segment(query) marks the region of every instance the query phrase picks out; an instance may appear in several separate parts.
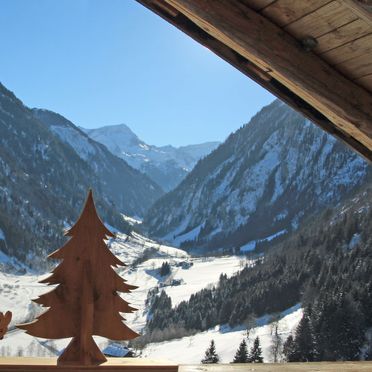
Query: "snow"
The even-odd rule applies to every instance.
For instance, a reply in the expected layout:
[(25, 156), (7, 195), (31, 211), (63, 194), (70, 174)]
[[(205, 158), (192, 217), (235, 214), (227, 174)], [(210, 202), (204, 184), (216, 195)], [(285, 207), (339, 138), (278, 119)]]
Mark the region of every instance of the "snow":
[(2, 229), (0, 229), (0, 240), (4, 240), (5, 242), (6, 238), (5, 240), (5, 235)]
[[(118, 233), (117, 239), (109, 241), (109, 247), (127, 266), (118, 270), (119, 274), (130, 284), (139, 286), (139, 288), (131, 293), (122, 295), (126, 300), (139, 310), (132, 314), (126, 314), (126, 324), (135, 331), (140, 332), (146, 324), (147, 311), (145, 303), (149, 290), (164, 284), (163, 288), (171, 298), (174, 305), (188, 299), (194, 293), (208, 286), (217, 285), (221, 273), (231, 275), (244, 267), (241, 257), (192, 258), (185, 251), (150, 240), (136, 233), (129, 235)], [(9, 332), (1, 342), (0, 349), (0, 355), (17, 355), (22, 350), (23, 355), (34, 355), (44, 356), (58, 354), (67, 344), (70, 339), (54, 340), (54, 341), (38, 339), (26, 334), (22, 331), (14, 328), (14, 325), (32, 320), (44, 309), (30, 301), (41, 294), (51, 290), (51, 288), (37, 282), (46, 277), (49, 273), (40, 276), (31, 274), (21, 275), (0, 272), (0, 311), (13, 311), (13, 317)], [(165, 261), (170, 263), (172, 272), (169, 279), (181, 280), (182, 284), (178, 286), (172, 286), (157, 274), (158, 270)], [(110, 341), (97, 336), (96, 340), (101, 348), (107, 347)], [(151, 256), (134, 265), (147, 249), (152, 249)], [(8, 262), (13, 259), (0, 252), (0, 261)], [(187, 269), (182, 267), (182, 263), (193, 264)]]
[(177, 148), (170, 146), (157, 147), (152, 145), (148, 145), (138, 138), (127, 125), (123, 124), (106, 126), (95, 129), (88, 129), (80, 128), (94, 140), (103, 144), (115, 155), (125, 160), (130, 166), (143, 171), (146, 162), (161, 170), (166, 170), (172, 162), (176, 168), (187, 170), (188, 171), (192, 169), (199, 159), (205, 156), (215, 149), (219, 144), (219, 142), (209, 142), (201, 144), (181, 147)]
[(355, 246), (357, 246), (359, 244), (361, 237), (360, 233), (355, 233), (350, 240), (349, 245), (348, 243), (348, 248), (351, 249), (355, 248)]
[(131, 217), (124, 214), (122, 214), (123, 219), (130, 225), (133, 226), (137, 225), (142, 224), (142, 219), (138, 217)]
[(96, 153), (94, 146), (90, 144), (89, 139), (83, 135), (77, 130), (72, 127), (52, 126), (49, 128), (64, 142), (70, 145), (83, 160), (87, 160)]
[(109, 344), (103, 351), (104, 354), (111, 357), (124, 357), (128, 354), (129, 350), (122, 345), (115, 343), (111, 343), (113, 344)]
[(284, 229), (262, 239), (251, 241), (240, 247), (240, 251), (243, 252), (247, 252), (252, 251), (255, 249), (257, 241), (258, 242), (262, 242), (266, 241), (269, 242), (277, 237), (287, 233), (287, 231), (288, 230)]
[(288, 230), (284, 229), (267, 237), (263, 239), (260, 240), (263, 241), (268, 241), (268, 242), (272, 240), (281, 235), (285, 234), (287, 231)]
[(191, 216), (189, 215), (184, 218), (184, 219), (175, 229), (171, 231), (160, 239), (171, 242), (175, 245), (174, 241), (179, 234), (180, 234), (186, 229), (191, 218)]
[(17, 272), (26, 272), (29, 268), (22, 263), (20, 262), (15, 258), (9, 256), (2, 251), (0, 249), (0, 269), (4, 269), (8, 271)]
[(183, 242), (187, 241), (191, 241), (195, 240), (198, 236), (200, 232), (201, 229), (203, 228), (204, 224), (201, 224), (199, 225), (188, 232), (184, 234), (178, 236), (171, 242), (174, 244), (177, 246), (178, 246)]
[(244, 245), (240, 247), (240, 251), (242, 252), (246, 252), (253, 251), (255, 249), (256, 245), (256, 241), (251, 241), (249, 242)]
[(183, 283), (178, 286), (172, 286), (163, 288), (172, 300), (172, 306), (176, 306), (181, 302), (189, 299), (192, 294), (203, 289), (203, 288), (210, 287), (217, 284), (221, 273), (231, 276), (235, 273), (242, 269), (241, 258), (234, 256), (226, 257), (208, 259), (199, 258), (190, 260), (193, 264), (190, 268), (186, 270), (179, 268), (178, 269), (173, 276), (173, 279), (180, 279)]
[[(147, 345), (143, 351), (141, 356), (147, 358), (156, 358), (169, 360), (181, 364), (199, 364), (204, 355), (204, 353), (212, 339), (216, 342), (216, 350), (220, 358), (221, 363), (229, 363), (232, 361), (236, 351), (242, 339), (246, 337), (246, 330), (244, 326), (232, 328), (225, 326), (218, 326), (207, 331), (191, 336), (159, 343), (154, 343)], [(251, 348), (254, 339), (259, 336), (263, 353), (264, 361), (268, 363), (272, 361), (270, 350), (273, 328), (271, 324), (266, 321), (270, 318), (267, 316), (264, 320), (261, 318), (257, 321), (262, 324), (250, 330), (249, 337), (248, 348)], [(289, 335), (293, 333), (299, 322), (302, 317), (303, 311), (298, 305), (287, 310), (280, 315), (284, 316), (278, 321), (278, 332), (284, 342)]]

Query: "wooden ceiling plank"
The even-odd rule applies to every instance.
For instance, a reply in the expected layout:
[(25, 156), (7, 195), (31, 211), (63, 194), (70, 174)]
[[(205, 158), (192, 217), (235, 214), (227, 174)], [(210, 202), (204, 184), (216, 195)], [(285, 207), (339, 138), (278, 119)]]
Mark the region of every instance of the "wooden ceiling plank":
[(367, 22), (372, 22), (372, 4), (368, 6), (369, 5), (363, 5), (360, 1), (356, 0), (343, 0), (344, 5), (347, 7), (359, 17)]
[(359, 18), (339, 1), (333, 1), (326, 5), (290, 24), (283, 28), (288, 32), (297, 38), (300, 39), (304, 37), (311, 36), (317, 38)]
[(370, 91), (372, 91), (372, 74), (365, 76), (359, 78), (355, 80), (356, 83), (361, 85), (363, 87)]
[(264, 8), (275, 2), (277, 0), (240, 0), (241, 3), (248, 6), (249, 7), (254, 10), (259, 11)]
[(371, 150), (372, 146), (372, 96), (366, 91), (344, 77), (314, 54), (305, 52), (298, 46), (298, 42), (264, 17), (252, 10), (242, 7), (240, 3), (234, 0), (165, 0), (190, 19), (202, 29), (258, 66), (264, 66), (272, 70), (271, 75), (330, 119), (335, 125), (355, 138)]
[(329, 64), (333, 65), (337, 65), (346, 61), (354, 59), (363, 55), (369, 54), (372, 50), (372, 33), (369, 34), (358, 39), (352, 41), (337, 48), (331, 50), (321, 55)]
[(354, 80), (372, 73), (372, 50), (368, 53), (360, 56), (337, 65), (334, 67), (346, 75), (349, 76)]
[(181, 13), (174, 17), (162, 7), (153, 0), (136, 0), (140, 3), (179, 29), (224, 60), (277, 97), (299, 112), (328, 133), (336, 137), (352, 149), (357, 152), (366, 159), (372, 162), (372, 151), (355, 138), (351, 136), (336, 126), (326, 117), (316, 109), (282, 84), (232, 49), (203, 30), (188, 18)]
[(368, 34), (372, 32), (372, 25), (368, 23), (361, 19), (356, 20), (351, 22), (317, 38), (318, 44), (319, 45), (314, 48), (314, 52), (319, 53), (323, 53), (339, 47), (352, 41)]
[(278, 0), (264, 8), (260, 13), (271, 20), (279, 26), (285, 26), (291, 23), (321, 7), (325, 5), (331, 1), (329, 0), (309, 0), (305, 1), (291, 0)]

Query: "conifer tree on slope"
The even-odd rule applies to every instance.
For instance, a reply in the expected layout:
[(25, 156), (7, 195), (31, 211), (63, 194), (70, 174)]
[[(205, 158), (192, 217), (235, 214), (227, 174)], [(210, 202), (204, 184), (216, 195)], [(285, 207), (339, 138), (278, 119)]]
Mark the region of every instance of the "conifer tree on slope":
[(293, 336), (291, 335), (289, 335), (283, 345), (283, 353), (285, 357), (287, 362), (294, 362), (298, 359), (297, 358), (295, 347), (295, 341)]
[(245, 339), (243, 339), (239, 346), (239, 347), (234, 357), (233, 363), (248, 363), (249, 361), (247, 346)]
[(214, 340), (211, 340), (210, 346), (207, 349), (204, 357), (201, 361), (202, 364), (210, 364), (217, 363), (219, 362), (219, 358), (216, 352), (216, 350)]
[(125, 266), (106, 246), (104, 239), (114, 236), (104, 225), (98, 216), (94, 204), (92, 192), (90, 191), (82, 213), (75, 225), (65, 234), (72, 238), (60, 249), (52, 253), (49, 257), (62, 260), (49, 277), (40, 282), (58, 286), (51, 291), (40, 296), (35, 302), (50, 308), (34, 321), (18, 326), (33, 336), (51, 339), (73, 337), (69, 345), (58, 359), (58, 364), (99, 364), (107, 360), (95, 343), (92, 336), (97, 335), (114, 340), (128, 340), (139, 336), (123, 323), (123, 319), (119, 313), (130, 313), (136, 310), (119, 296), (118, 292), (128, 293), (137, 287), (129, 285), (114, 271), (113, 267)]
[(295, 338), (295, 353), (297, 357), (295, 361), (304, 362), (310, 362), (315, 360), (316, 352), (316, 347), (315, 343), (314, 334), (311, 323), (311, 313), (312, 311), (310, 307), (305, 309), (303, 316), (298, 325), (296, 329)]
[(263, 363), (262, 350), (261, 350), (259, 337), (257, 336), (251, 349), (251, 351), (249, 357), (249, 361), (253, 363)]

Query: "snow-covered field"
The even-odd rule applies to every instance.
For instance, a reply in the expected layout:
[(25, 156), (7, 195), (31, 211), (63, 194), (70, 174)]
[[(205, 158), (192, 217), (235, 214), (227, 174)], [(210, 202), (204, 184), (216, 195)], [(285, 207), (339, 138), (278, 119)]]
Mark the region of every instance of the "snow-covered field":
[[(132, 236), (118, 234), (116, 240), (110, 243), (110, 249), (128, 266), (118, 271), (129, 283), (140, 287), (130, 294), (125, 294), (124, 298), (139, 310), (132, 314), (126, 314), (126, 323), (137, 332), (141, 332), (146, 322), (147, 310), (145, 306), (148, 291), (159, 286), (171, 297), (173, 306), (190, 297), (194, 293), (206, 287), (216, 285), (222, 272), (230, 276), (242, 269), (247, 262), (244, 258), (237, 256), (198, 258), (190, 257), (184, 250), (160, 244), (135, 233)], [(55, 340), (44, 340), (35, 338), (14, 327), (14, 325), (34, 319), (42, 309), (30, 301), (51, 288), (37, 282), (49, 273), (40, 276), (28, 274), (22, 275), (0, 272), (0, 311), (12, 311), (13, 317), (8, 334), (0, 342), (0, 355), (46, 356), (58, 354), (68, 343), (69, 339)], [(172, 360), (178, 363), (199, 363), (211, 339), (215, 339), (217, 350), (223, 362), (231, 362), (239, 344), (246, 333), (244, 327), (231, 329), (225, 326), (212, 329), (192, 336), (160, 343), (149, 344), (142, 352), (143, 357)], [(250, 342), (258, 335), (261, 340), (265, 361), (270, 361), (271, 327), (268, 321), (270, 316), (257, 319), (256, 327), (250, 331)], [(303, 311), (298, 306), (283, 314), (279, 324), (279, 332), (284, 340), (299, 322)], [(166, 260), (171, 265), (171, 274), (163, 279), (159, 274), (159, 269)], [(97, 344), (102, 348), (108, 345), (108, 340), (96, 336)], [(2, 254), (1, 262), (11, 262)]]
[[(220, 358), (220, 363), (231, 363), (241, 342), (247, 335), (245, 327), (237, 327), (232, 329), (226, 326), (222, 327), (217, 326), (213, 329), (191, 336), (165, 342), (148, 344), (142, 353), (142, 357), (164, 359), (173, 361), (179, 364), (198, 364), (204, 356), (204, 352), (208, 347), (212, 338), (215, 342), (216, 346), (216, 351)], [(250, 329), (249, 335), (248, 348), (252, 346), (255, 338), (259, 336), (265, 362), (272, 362), (272, 354), (270, 349), (272, 344), (273, 332), (272, 324), (268, 323), (269, 317), (264, 317), (257, 320), (258, 327)], [(296, 327), (302, 316), (302, 310), (298, 305), (284, 312), (278, 323), (278, 332), (283, 342)]]

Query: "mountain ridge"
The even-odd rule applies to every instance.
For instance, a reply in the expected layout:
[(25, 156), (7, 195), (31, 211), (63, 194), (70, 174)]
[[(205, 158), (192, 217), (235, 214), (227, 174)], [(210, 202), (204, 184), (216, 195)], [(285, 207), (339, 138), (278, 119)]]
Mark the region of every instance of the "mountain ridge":
[(35, 257), (44, 257), (63, 241), (63, 229), (77, 218), (89, 188), (93, 188), (98, 209), (104, 221), (122, 231), (127, 231), (131, 228), (124, 220), (121, 213), (143, 215), (147, 209), (163, 192), (156, 184), (140, 172), (132, 168), (121, 159), (117, 158), (102, 145), (92, 140), (61, 115), (45, 110), (32, 110), (27, 107), (10, 91), (0, 83), (0, 227), (1, 231), (0, 248), (7, 254), (14, 257), (31, 266), (46, 265), (40, 260), (35, 260)]
[(371, 168), (364, 160), (280, 101), (276, 100), (256, 114), (251, 121), (233, 133), (214, 151), (198, 163), (178, 187), (158, 200), (149, 211), (143, 222), (151, 235), (185, 248), (197, 247), (201, 248), (222, 247), (238, 248), (248, 243), (269, 237), (282, 231), (287, 232), (297, 227), (302, 219), (318, 210), (329, 203), (336, 203), (356, 186), (371, 177)]
[(80, 127), (80, 129), (89, 135), (94, 140), (103, 144), (115, 155), (125, 160), (128, 164), (146, 174), (166, 191), (169, 191), (178, 185), (182, 180), (192, 169), (200, 158), (204, 157), (219, 145), (219, 142), (213, 141), (203, 143), (177, 147), (170, 145), (160, 146), (150, 145), (141, 140), (126, 124), (118, 124), (105, 126), (93, 129), (88, 129)]

